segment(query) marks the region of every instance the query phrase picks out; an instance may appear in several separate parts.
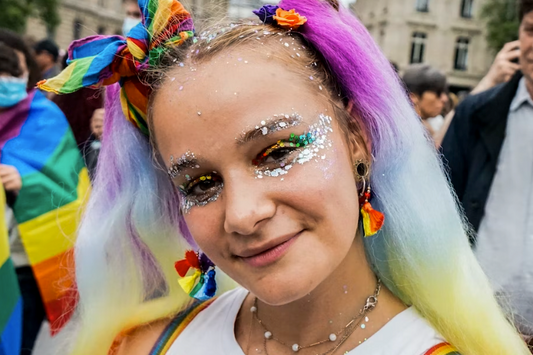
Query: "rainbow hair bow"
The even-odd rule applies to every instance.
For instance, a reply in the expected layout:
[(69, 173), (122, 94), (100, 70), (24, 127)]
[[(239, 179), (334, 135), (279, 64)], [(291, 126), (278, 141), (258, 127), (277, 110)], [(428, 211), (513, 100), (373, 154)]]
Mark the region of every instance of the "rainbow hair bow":
[(121, 102), (123, 111), (127, 119), (144, 133), (149, 134), (146, 118), (148, 98), (151, 90), (142, 80), (147, 69), (157, 64), (162, 55), (171, 47), (180, 45), (194, 35), (194, 26), (191, 16), (178, 0), (137, 0), (142, 14), (142, 21), (128, 33), (126, 39), (120, 36), (92, 36), (72, 42), (68, 51), (68, 67), (57, 76), (50, 79), (41, 81), (37, 85), (40, 89), (58, 94), (66, 94), (74, 92), (84, 87), (96, 88), (113, 84), (118, 82), (121, 87)]
[[(183, 289), (189, 296), (202, 301), (212, 298), (216, 293), (217, 287), (215, 278), (216, 274), (215, 270), (215, 266), (209, 258), (205, 254), (201, 253), (199, 255), (195, 252), (190, 250), (185, 253), (185, 259), (177, 261), (175, 264), (175, 268), (181, 278), (178, 282)], [(190, 269), (194, 269), (194, 273), (190, 276), (186, 276)]]

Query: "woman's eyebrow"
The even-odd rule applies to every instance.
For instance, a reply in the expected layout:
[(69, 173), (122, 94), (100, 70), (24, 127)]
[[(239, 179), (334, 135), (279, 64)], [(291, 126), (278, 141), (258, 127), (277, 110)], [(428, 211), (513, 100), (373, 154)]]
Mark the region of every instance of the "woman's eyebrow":
[(262, 121), (252, 129), (244, 132), (236, 139), (238, 145), (244, 144), (259, 138), (265, 136), (269, 135), (275, 132), (287, 129), (291, 127), (298, 126), (302, 121), (302, 117), (296, 113), (291, 114), (281, 114), (275, 115), (270, 118), (266, 119)]
[(199, 162), (194, 153), (188, 151), (179, 158), (175, 160), (173, 156), (171, 156), (170, 161), (170, 166), (168, 169), (168, 174), (171, 178), (175, 178), (179, 176), (183, 170), (190, 168), (191, 169), (196, 169), (200, 167)]

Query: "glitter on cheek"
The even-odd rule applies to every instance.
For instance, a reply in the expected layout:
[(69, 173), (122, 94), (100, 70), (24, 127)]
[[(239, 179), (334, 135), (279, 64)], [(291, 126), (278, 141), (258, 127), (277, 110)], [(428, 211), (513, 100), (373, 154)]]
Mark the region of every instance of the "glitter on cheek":
[(320, 159), (321, 165), (320, 163), (319, 168), (322, 172), (325, 180), (330, 180), (334, 177), (334, 173), (333, 168), (336, 163), (337, 150), (334, 147), (331, 152), (332, 153), (328, 155), (324, 154), (319, 157)]

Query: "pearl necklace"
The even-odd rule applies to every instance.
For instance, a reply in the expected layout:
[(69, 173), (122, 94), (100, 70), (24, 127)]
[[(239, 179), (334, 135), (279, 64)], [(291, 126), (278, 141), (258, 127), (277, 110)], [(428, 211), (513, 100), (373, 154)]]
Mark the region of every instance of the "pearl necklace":
[(332, 348), (320, 355), (326, 355), (334, 353), (350, 336), (355, 330), (357, 328), (365, 329), (369, 319), (366, 315), (370, 312), (377, 306), (378, 298), (381, 288), (381, 280), (378, 279), (374, 293), (366, 299), (365, 305), (360, 309), (359, 313), (355, 316), (341, 329), (335, 333), (330, 334), (327, 339), (304, 346), (302, 346), (296, 343), (289, 345), (278, 338), (276, 338), (259, 317), (258, 312), (258, 299), (255, 297), (254, 304), (250, 309), (253, 315), (253, 318), (257, 320), (264, 330), (264, 344), (265, 354), (268, 355), (267, 346), (268, 341), (273, 340), (282, 345), (290, 349), (294, 352), (318, 346), (329, 342), (333, 343), (339, 340), (339, 342)]

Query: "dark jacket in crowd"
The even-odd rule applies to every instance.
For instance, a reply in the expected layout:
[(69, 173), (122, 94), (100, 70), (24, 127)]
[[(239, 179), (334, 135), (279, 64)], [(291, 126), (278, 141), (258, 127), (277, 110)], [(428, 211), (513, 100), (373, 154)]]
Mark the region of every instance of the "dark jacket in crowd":
[[(459, 200), (462, 204), (467, 218), (473, 228), (477, 232), (480, 226), (490, 189), (496, 170), (499, 155), (504, 141), (508, 116), (511, 104), (515, 96), (522, 73), (518, 73), (508, 82), (476, 95), (470, 96), (457, 107), (455, 115), (442, 144), (442, 152), (444, 156), (444, 163), (447, 167), (450, 175), (451, 181)], [(475, 237), (472, 238), (471, 243), (475, 244)]]

